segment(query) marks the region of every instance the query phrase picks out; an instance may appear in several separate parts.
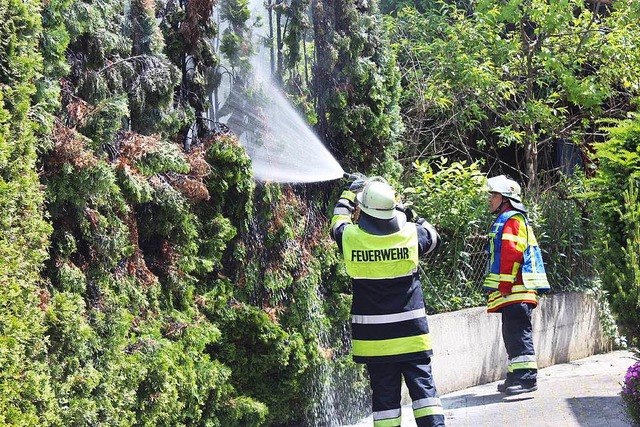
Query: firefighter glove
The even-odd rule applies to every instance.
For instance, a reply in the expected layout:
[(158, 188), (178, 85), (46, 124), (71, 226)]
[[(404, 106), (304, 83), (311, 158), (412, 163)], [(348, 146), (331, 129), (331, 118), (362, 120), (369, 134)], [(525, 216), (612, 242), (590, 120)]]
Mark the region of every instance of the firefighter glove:
[(417, 219), (417, 216), (411, 207), (400, 204), (396, 206), (396, 209), (404, 213), (408, 222), (411, 222)]
[(345, 175), (347, 179), (347, 184), (344, 189), (352, 192), (357, 194), (359, 192), (363, 189), (366, 183), (368, 178), (364, 175), (360, 173), (355, 173), (351, 174), (347, 174)]

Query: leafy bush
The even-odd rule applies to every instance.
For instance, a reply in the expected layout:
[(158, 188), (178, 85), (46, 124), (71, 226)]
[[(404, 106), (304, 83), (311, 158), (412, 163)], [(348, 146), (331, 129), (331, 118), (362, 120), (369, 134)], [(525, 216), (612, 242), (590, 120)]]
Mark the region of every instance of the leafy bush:
[(594, 215), (593, 208), (580, 197), (588, 186), (587, 179), (583, 173), (576, 171), (569, 176), (560, 175), (553, 184), (548, 184), (548, 191), (539, 191), (529, 197), (527, 201), (531, 211), (530, 219), (542, 251), (548, 278), (552, 287), (552, 292), (581, 291), (597, 287), (597, 273), (596, 269), (597, 257), (593, 236), (599, 224)]
[(413, 177), (413, 186), (405, 189), (405, 195), (417, 213), (435, 226), (442, 238), (442, 245), (435, 255), (427, 259), (425, 271), (422, 278), (427, 306), (430, 311), (441, 312), (482, 305), (484, 301), (484, 295), (481, 289), (486, 264), (485, 251), (486, 239), (484, 234), (492, 219), (488, 211), (486, 191), (483, 190), (484, 174), (480, 171), (478, 163), (467, 165), (463, 162), (454, 162), (449, 164), (447, 158), (442, 158), (434, 167), (426, 163), (415, 162), (416, 172)]
[[(434, 225), (442, 236), (442, 246), (435, 255), (427, 258), (423, 276), (426, 300), (430, 309), (437, 312), (454, 310), (482, 305), (486, 302), (481, 287), (486, 271), (486, 230), (495, 218), (488, 211), (486, 192), (481, 188), (484, 177), (476, 163), (469, 165), (457, 162), (450, 163), (444, 158), (434, 166), (417, 162), (415, 166), (418, 173), (414, 175), (414, 186), (404, 191), (418, 213)], [(544, 191), (537, 191), (525, 195), (525, 203), (528, 208), (528, 217), (542, 248), (546, 268), (554, 292), (594, 289), (597, 277), (595, 244), (592, 237), (599, 223), (585, 201), (578, 196), (586, 189), (586, 176), (579, 174), (559, 178)]]
[(625, 376), (621, 394), (627, 413), (631, 418), (635, 424), (640, 424), (640, 362), (636, 362), (635, 364), (629, 367)]

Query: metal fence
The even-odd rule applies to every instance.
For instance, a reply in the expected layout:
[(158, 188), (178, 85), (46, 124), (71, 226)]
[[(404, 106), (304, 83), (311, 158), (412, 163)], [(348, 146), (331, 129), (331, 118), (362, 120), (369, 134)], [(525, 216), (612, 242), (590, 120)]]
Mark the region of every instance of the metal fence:
[(427, 309), (431, 314), (458, 310), (463, 308), (479, 306), (485, 304), (485, 293), (482, 288), (487, 266), (488, 255), (486, 251), (486, 236), (476, 235), (468, 238), (454, 236), (451, 240), (444, 235), (442, 244), (438, 251), (426, 257), (421, 264), (420, 273), (423, 284)]
[[(596, 260), (597, 255), (593, 249), (593, 229), (598, 225), (593, 223), (585, 209), (584, 203), (559, 197), (553, 190), (539, 193), (532, 197), (528, 216), (532, 225), (543, 254), (543, 258), (553, 293), (590, 289), (597, 277)], [(427, 309), (430, 314), (452, 311), (464, 308), (486, 305), (486, 293), (482, 288), (488, 261), (486, 229), (477, 229), (469, 236), (442, 235), (444, 241), (438, 251), (428, 256), (422, 261), (420, 269)]]

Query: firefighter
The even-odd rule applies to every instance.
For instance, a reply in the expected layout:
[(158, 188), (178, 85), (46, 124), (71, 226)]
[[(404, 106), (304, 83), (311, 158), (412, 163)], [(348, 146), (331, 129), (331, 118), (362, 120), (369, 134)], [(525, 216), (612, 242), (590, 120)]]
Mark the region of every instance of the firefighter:
[(521, 188), (518, 183), (504, 175), (487, 179), (490, 212), (497, 216), (489, 231), (488, 252), (490, 256), (488, 274), (483, 285), (484, 289), (489, 291), (487, 309), (491, 313), (502, 313), (502, 335), (508, 356), (507, 379), (498, 385), (498, 391), (510, 395), (532, 392), (537, 390), (537, 366), (532, 333), (532, 310), (537, 306), (538, 294), (550, 290), (540, 251), (535, 236), (526, 216), (526, 209), (521, 200)]
[[(352, 340), (352, 355), (355, 362), (366, 364), (372, 391), (372, 403), (374, 426), (401, 426), (401, 386), (403, 377), (412, 400), (413, 413), (418, 426), (444, 426), (443, 408), (433, 380), (431, 362), (432, 350), (421, 285), (417, 271), (419, 256), (433, 252), (440, 245), (440, 238), (434, 227), (422, 218), (414, 218), (412, 211), (397, 204), (395, 192), (383, 178), (357, 179), (341, 195), (334, 209), (331, 225), (331, 234), (343, 254), (347, 272), (352, 279), (353, 295), (351, 312)], [(353, 220), (357, 205), (359, 213), (357, 223)]]

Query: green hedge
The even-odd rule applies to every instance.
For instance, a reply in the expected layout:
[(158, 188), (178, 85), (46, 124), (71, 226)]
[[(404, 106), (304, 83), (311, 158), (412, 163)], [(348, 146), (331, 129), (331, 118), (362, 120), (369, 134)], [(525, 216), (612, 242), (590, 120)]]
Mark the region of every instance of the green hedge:
[(48, 294), (40, 288), (39, 272), (47, 255), (48, 239), (51, 229), (43, 212), (43, 197), (36, 169), (36, 151), (40, 142), (34, 131), (47, 124), (45, 117), (43, 122), (37, 122), (36, 80), (43, 70), (42, 58), (38, 52), (38, 40), (42, 33), (38, 1), (9, 0), (0, 3), (0, 119), (0, 424), (27, 426), (60, 425), (59, 411), (50, 376), (47, 355), (47, 340), (43, 323), (43, 310), (48, 304)]

